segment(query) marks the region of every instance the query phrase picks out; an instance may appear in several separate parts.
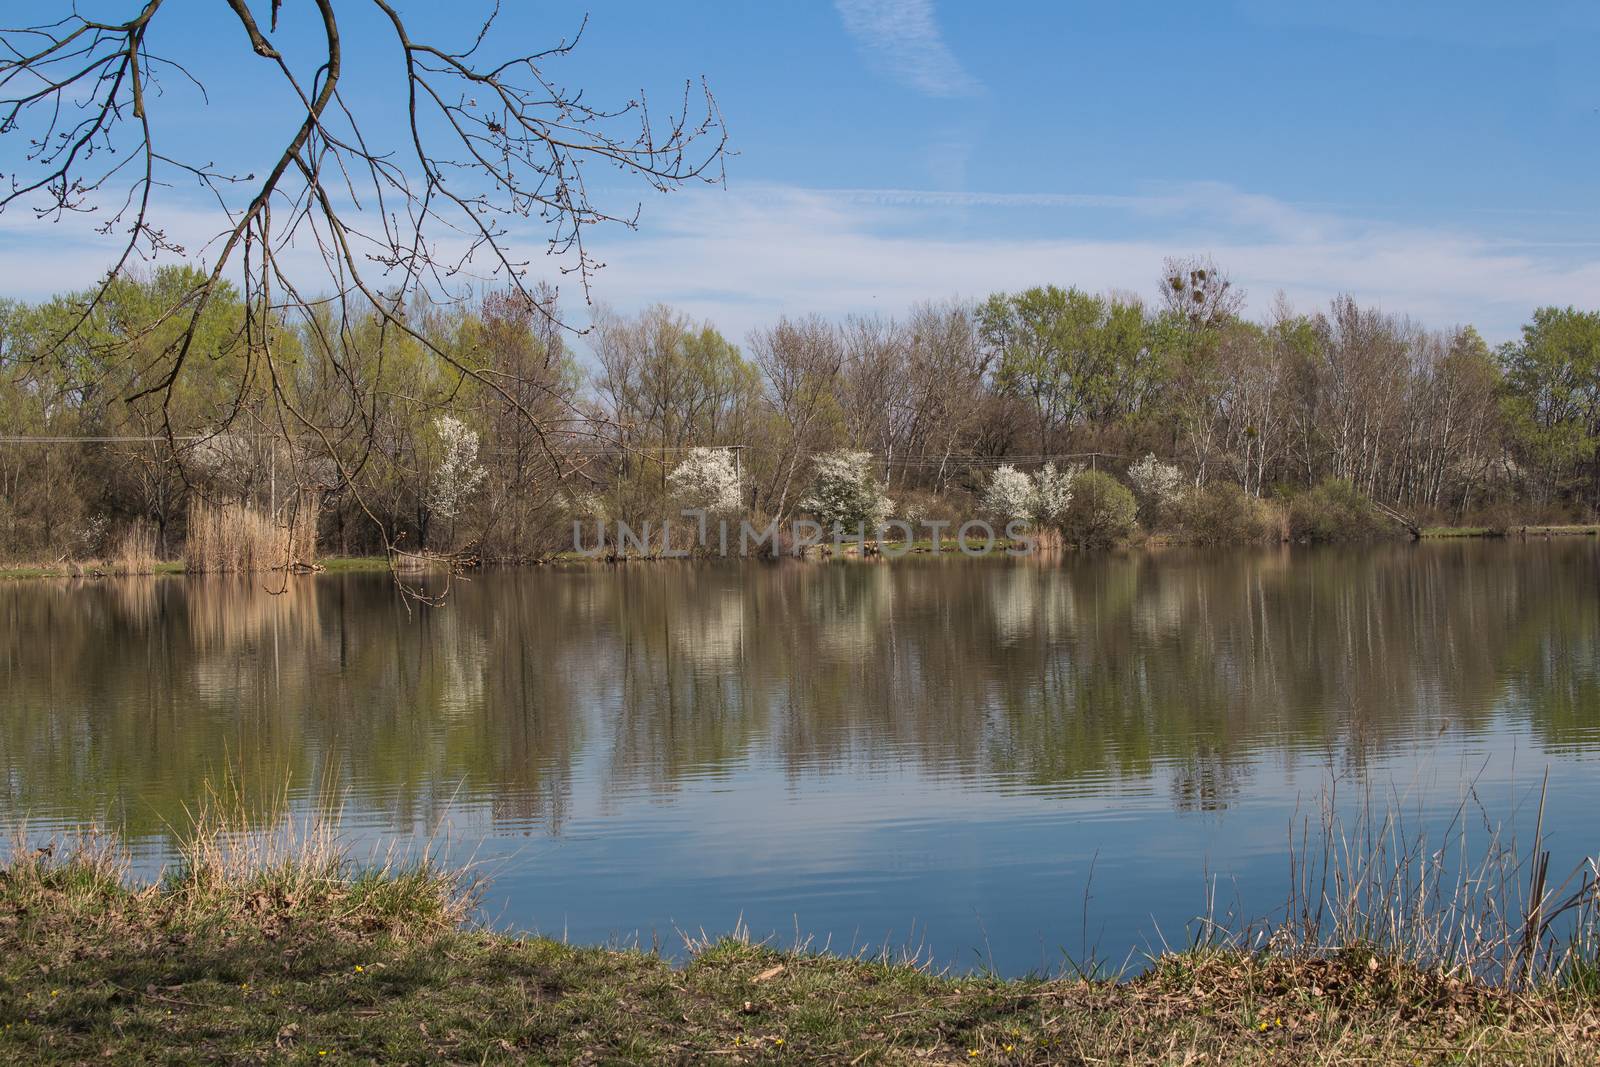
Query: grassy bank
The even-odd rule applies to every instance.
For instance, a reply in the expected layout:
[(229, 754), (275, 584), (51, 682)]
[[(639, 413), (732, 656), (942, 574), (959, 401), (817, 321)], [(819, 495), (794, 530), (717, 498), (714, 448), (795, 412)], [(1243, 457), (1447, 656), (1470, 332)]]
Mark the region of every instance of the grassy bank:
[[(178, 575), (188, 572), (183, 560), (154, 562), (139, 571), (122, 570), (105, 561), (92, 560), (83, 562), (21, 563), (0, 566), (0, 580), (115, 577), (130, 574)], [(1421, 528), (1422, 539), (1483, 538), (1542, 538), (1576, 536), (1600, 536), (1600, 525), (1523, 525), (1506, 530), (1480, 526), (1435, 526)], [(891, 543), (882, 558), (892, 559), (936, 555), (958, 558), (1005, 555), (1013, 543), (1000, 541), (984, 550), (963, 551), (955, 539), (942, 540), (937, 547), (927, 538), (908, 543)], [(335, 556), (318, 558), (315, 569), (328, 574), (389, 572), (391, 564), (386, 557)], [(631, 554), (620, 560), (568, 551), (529, 564), (589, 565), (622, 562), (659, 562), (664, 559), (658, 555)], [(1146, 547), (1170, 547), (1196, 543), (1193, 537), (1158, 530), (1144, 537), (1137, 543)], [(855, 558), (860, 554), (851, 546), (841, 558)], [(828, 554), (813, 550), (812, 558), (827, 558)], [(1231, 543), (1259, 543), (1259, 539), (1246, 539)], [(411, 570), (420, 569), (418, 565), (408, 565)], [(492, 566), (519, 565), (496, 563)]]
[[(81, 562), (23, 563), (0, 566), (0, 580), (51, 578), (94, 578), (130, 576), (130, 572), (116, 570), (100, 561), (93, 560)], [(336, 556), (319, 559), (316, 566), (323, 573), (388, 572), (391, 566), (385, 557), (344, 557)], [(183, 560), (154, 562), (144, 569), (134, 573), (138, 575), (181, 575), (189, 572)]]
[[(127, 572), (116, 571), (98, 561), (81, 562), (29, 563), (0, 566), (0, 580), (51, 578), (96, 578), (126, 576)], [(999, 541), (986, 548), (977, 545), (965, 553), (956, 539), (945, 539), (937, 548), (931, 540), (923, 539), (909, 543), (891, 543), (882, 558), (892, 559), (914, 556), (942, 555), (957, 558), (1004, 555), (1012, 543)], [(490, 562), (489, 567), (532, 566), (544, 564), (573, 565), (613, 565), (619, 562), (682, 562), (677, 558), (669, 558), (654, 554), (631, 554), (618, 558), (567, 551), (555, 554), (546, 559), (511, 563)], [(392, 567), (387, 557), (332, 556), (319, 558), (314, 565), (317, 572), (331, 574), (364, 573), (388, 573)], [(137, 574), (177, 575), (190, 572), (183, 561), (167, 561), (152, 564)], [(413, 573), (427, 569), (429, 563), (421, 557), (401, 557), (402, 573)], [(849, 545), (842, 558), (859, 558), (859, 551)], [(815, 549), (808, 555), (814, 559), (828, 558), (828, 554)], [(442, 560), (435, 565), (442, 569), (449, 565)]]
[(157, 885), (131, 886), (112, 849), (94, 846), (61, 854), (22, 850), (0, 868), (0, 1061), (23, 1063), (247, 1062), (872, 1063), (1395, 1063), (1593, 1062), (1600, 1040), (1600, 999), (1568, 983), (1544, 983), (1516, 992), (1355, 947), (1316, 957), (1267, 950), (1202, 949), (1161, 956), (1137, 977), (1125, 980), (1025, 979), (938, 975), (905, 963), (775, 950), (734, 938), (697, 946), (681, 967), (646, 952), (573, 947), (545, 939), (509, 937), (462, 925), (472, 906), (471, 886), (457, 875), (425, 865), (357, 871), (325, 837), (287, 853), (234, 854), (223, 837), (196, 837), (185, 847), (183, 862)]
[(52, 578), (87, 578), (184, 574), (185, 567), (181, 561), (167, 561), (151, 562), (148, 566), (136, 571), (122, 570), (105, 561), (91, 560), (79, 562), (68, 561), (47, 563), (31, 562), (0, 566), (0, 580), (10, 580)]
[(1519, 525), (1506, 528), (1479, 526), (1443, 526), (1423, 527), (1422, 538), (1544, 538), (1560, 536), (1600, 536), (1600, 525), (1586, 524), (1559, 524), (1555, 525)]

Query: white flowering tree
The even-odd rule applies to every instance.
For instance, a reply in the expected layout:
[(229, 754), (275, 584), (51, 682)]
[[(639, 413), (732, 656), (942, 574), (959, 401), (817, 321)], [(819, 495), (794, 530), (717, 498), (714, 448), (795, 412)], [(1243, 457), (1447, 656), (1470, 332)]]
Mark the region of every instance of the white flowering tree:
[(1004, 520), (1024, 520), (1041, 527), (1057, 524), (1071, 502), (1073, 480), (1077, 469), (1060, 470), (1052, 463), (1048, 463), (1031, 476), (1007, 464), (999, 466), (993, 473), (983, 498), (983, 507), (991, 515)]
[(1146, 526), (1153, 527), (1183, 492), (1184, 478), (1182, 472), (1176, 465), (1162, 462), (1151, 452), (1128, 468), (1127, 478), (1139, 502), (1141, 514)]
[(1033, 518), (1035, 486), (1029, 475), (1008, 464), (1003, 464), (992, 473), (982, 501), (984, 510), (992, 515), (1005, 520)]
[(699, 510), (709, 515), (729, 515), (740, 509), (739, 472), (731, 449), (697, 447), (692, 449), (668, 476), (668, 486), (674, 500), (683, 508)]
[(852, 531), (862, 525), (870, 532), (887, 518), (892, 505), (871, 472), (871, 453), (841, 449), (821, 454), (815, 458), (815, 474), (810, 493), (800, 503), (801, 508), (811, 513), (823, 527), (832, 530)]
[(1071, 503), (1073, 482), (1082, 466), (1073, 466), (1063, 471), (1058, 469), (1054, 463), (1047, 463), (1033, 476), (1032, 517), (1042, 526), (1057, 526)]
[(448, 415), (435, 418), (433, 425), (439, 444), (439, 454), (426, 495), (426, 504), (435, 515), (451, 520), (454, 534), (453, 523), (465, 503), (486, 478), (487, 472), (479, 462), (479, 434), (460, 420)]
[(262, 464), (258, 448), (250, 438), (237, 433), (221, 433), (197, 440), (189, 449), (188, 458), (193, 474), (229, 498), (244, 499)]

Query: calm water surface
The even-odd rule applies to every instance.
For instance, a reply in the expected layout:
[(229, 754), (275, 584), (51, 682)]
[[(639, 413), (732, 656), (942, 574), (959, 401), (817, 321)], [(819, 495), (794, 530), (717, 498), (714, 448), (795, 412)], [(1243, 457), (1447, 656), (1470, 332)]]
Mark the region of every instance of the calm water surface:
[(1097, 945), (1104, 956), (1180, 939), (1211, 891), (1221, 906), (1264, 915), (1285, 898), (1290, 828), (1327, 798), (1404, 809), (1419, 825), (1447, 823), (1470, 788), (1495, 819), (1529, 816), (1548, 768), (1554, 867), (1600, 846), (1600, 545), (1574, 540), (1077, 557), (1054, 563), (902, 561), (891, 565), (653, 566), (489, 572), (458, 586), (442, 608), (406, 607), (383, 575), (304, 579), (275, 597), (257, 583), (171, 578), (80, 583), (18, 582), (0, 587), (0, 827), (39, 837), (94, 821), (122, 826), (146, 864), (161, 863), (186, 807), (231, 764), (261, 797), (286, 783), (302, 811), (337, 802), (356, 847), (433, 838), (487, 865), (491, 921), (585, 941), (680, 942), (678, 931), (812, 937), (835, 948), (919, 947), (943, 964), (1049, 970)]

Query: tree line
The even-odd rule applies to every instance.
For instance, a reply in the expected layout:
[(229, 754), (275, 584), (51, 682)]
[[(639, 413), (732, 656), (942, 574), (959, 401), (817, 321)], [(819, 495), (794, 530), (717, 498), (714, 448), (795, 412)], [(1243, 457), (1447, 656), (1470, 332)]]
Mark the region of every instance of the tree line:
[[(179, 552), (196, 505), (246, 507), (275, 518), (310, 510), (322, 552), (463, 551), (494, 559), (535, 559), (570, 546), (573, 519), (601, 516), (635, 521), (675, 513), (686, 484), (706, 481), (707, 448), (734, 479), (710, 488), (724, 508), (755, 518), (790, 518), (816, 506), (819, 457), (862, 454), (889, 515), (968, 518), (996, 498), (996, 473), (1089, 462), (1122, 479), (1151, 456), (1184, 488), (1230, 487), (1248, 500), (1286, 500), (1329, 481), (1423, 521), (1590, 519), (1600, 502), (1600, 312), (1544, 306), (1513, 339), (1493, 348), (1469, 325), (1437, 330), (1345, 295), (1309, 312), (1278, 299), (1263, 317), (1246, 317), (1242, 292), (1210, 260), (1189, 257), (1164, 264), (1153, 297), (1045, 286), (968, 301), (925, 302), (898, 316), (784, 317), (738, 340), (663, 304), (630, 315), (599, 308), (587, 333), (567, 330), (554, 289), (432, 304), (415, 295), (401, 316), (328, 300), (269, 317), (224, 284), (192, 321), (169, 312), (198, 286), (194, 268), (173, 266), (41, 302), (0, 301), (0, 552), (14, 559), (63, 559), (103, 554), (132, 528), (145, 529), (162, 557)], [(193, 332), (196, 357), (172, 383), (154, 382), (178, 331)]]

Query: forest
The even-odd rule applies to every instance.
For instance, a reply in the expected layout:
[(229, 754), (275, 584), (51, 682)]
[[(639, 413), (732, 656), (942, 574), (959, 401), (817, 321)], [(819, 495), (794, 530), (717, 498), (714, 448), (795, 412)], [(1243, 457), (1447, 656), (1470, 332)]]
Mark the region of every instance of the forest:
[(1593, 520), (1600, 502), (1600, 311), (1539, 307), (1516, 338), (1492, 348), (1470, 324), (1437, 329), (1344, 295), (1317, 309), (1294, 309), (1281, 296), (1261, 317), (1244, 314), (1244, 295), (1210, 259), (1190, 256), (1152, 269), (1152, 296), (1044, 286), (970, 302), (926, 302), (894, 316), (784, 317), (737, 340), (664, 304), (631, 314), (586, 307), (592, 327), (574, 331), (553, 287), (532, 302), (493, 291), (449, 304), (412, 302), (403, 317), (310, 300), (296, 317), (251, 324), (248, 302), (226, 289), (209, 300), (196, 333), (196, 357), (172, 383), (151, 381), (180, 323), (169, 313), (197, 283), (193, 268), (173, 265), (41, 302), (0, 301), (0, 553), (13, 562), (106, 558), (134, 539), (148, 555), (175, 559), (190, 542), (216, 541), (229, 515), (283, 532), (295, 557), (406, 552), (506, 561), (543, 559), (571, 547), (573, 521), (598, 517), (636, 521), (674, 514), (686, 500), (759, 520), (821, 514), (828, 468), (851, 465), (877, 499), (867, 517), (971, 517), (1008, 508), (1006, 491), (1081, 471), (1136, 489), (1139, 526), (1207, 541), (1317, 531), (1315, 517), (1294, 528), (1270, 520), (1311, 499), (1372, 501), (1410, 521), (1485, 526)]

